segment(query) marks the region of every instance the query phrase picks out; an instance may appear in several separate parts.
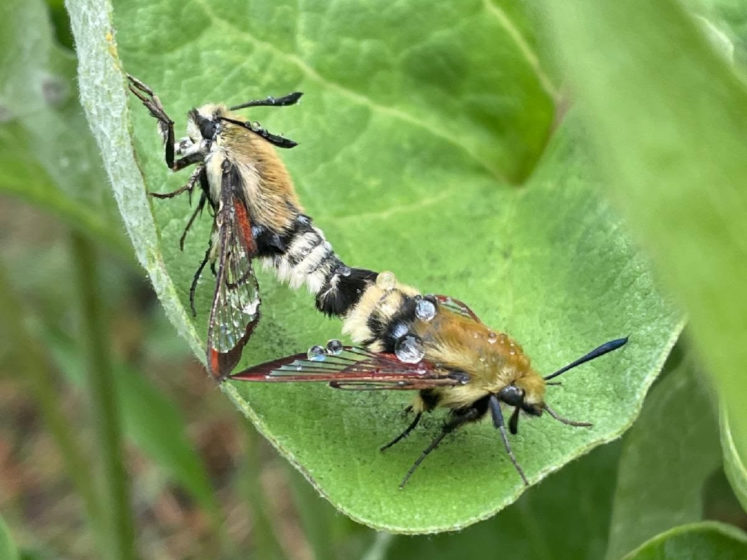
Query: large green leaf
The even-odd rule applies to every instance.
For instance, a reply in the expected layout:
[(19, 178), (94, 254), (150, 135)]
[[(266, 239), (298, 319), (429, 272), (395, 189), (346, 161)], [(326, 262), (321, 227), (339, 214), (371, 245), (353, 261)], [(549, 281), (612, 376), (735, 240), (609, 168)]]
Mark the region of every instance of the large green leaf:
[(610, 539), (606, 556), (608, 560), (615, 560), (634, 549), (653, 536), (677, 525), (702, 520), (704, 487), (706, 482), (720, 464), (720, 451), (716, 435), (718, 427), (709, 396), (696, 378), (693, 365), (687, 359), (671, 370), (651, 392), (642, 413), (635, 426), (626, 434), (619, 469), (610, 533)]
[(582, 560), (597, 560), (603, 557), (608, 535), (618, 461), (621, 445), (617, 442), (597, 449), (567, 466), (562, 471), (549, 477), (543, 484), (530, 489), (516, 502), (488, 521), (477, 524), (461, 532), (444, 534), (429, 538), (398, 536), (391, 544), (385, 558), (389, 560), (405, 560), (415, 558), (431, 558), (441, 560), (461, 560), (465, 558), (514, 558), (525, 560), (567, 559)]
[[(69, 6), (79, 53), (82, 96), (138, 256), (148, 270), (169, 316), (201, 356), (211, 285), (209, 274), (198, 287), (198, 318), (193, 321), (185, 310), (191, 277), (204, 252), (210, 225), (205, 217), (192, 231), (182, 255), (176, 246), (189, 212), (186, 200), (147, 202), (142, 176), (150, 190), (165, 191), (179, 186), (187, 177), (168, 177), (154, 123), (140, 103), (130, 99), (140, 173), (131, 156), (126, 95), (118, 65), (152, 85), (177, 121), (190, 107), (212, 99), (231, 102), (298, 89), (307, 92), (301, 107), (251, 113), (273, 130), (285, 133), (302, 144), (283, 155), (307, 209), (348, 264), (395, 271), (402, 280), (429, 291), (452, 294), (469, 302), (487, 323), (506, 330), (522, 342), (541, 372), (558, 367), (610, 337), (631, 334), (631, 343), (624, 350), (573, 373), (547, 397), (564, 414), (594, 421), (594, 429), (573, 429), (546, 419), (526, 423), (512, 445), (531, 480), (538, 480), (597, 444), (615, 438), (630, 424), (679, 331), (680, 319), (659, 297), (647, 267), (616, 216), (595, 193), (598, 180), (576, 127), (567, 125), (546, 145), (552, 118), (551, 86), (538, 64), (523, 15), (489, 3), (463, 2), (456, 5), (416, 1), (387, 6), (374, 2), (313, 3), (300, 9), (294, 2), (252, 2), (235, 13), (225, 1), (189, 3), (120, 2), (113, 11), (119, 49), (112, 41), (107, 11), (94, 2), (77, 2)], [(404, 491), (397, 490), (398, 481), (435, 432), (438, 418), (383, 456), (376, 448), (403, 428), (407, 395), (337, 393), (325, 387), (223, 385), (226, 394), (338, 509), (371, 526), (404, 532), (429, 532), (460, 527), (485, 518), (512, 502), (524, 489), (490, 424), (470, 425), (431, 456)], [(279, 287), (269, 274), (261, 274), (265, 318), (245, 352), (245, 363), (293, 353), (339, 334), (339, 323), (320, 317), (308, 295)]]
[(692, 329), (692, 338), (729, 410), (729, 419), (736, 449), (741, 457), (747, 456), (747, 331), (747, 292), (743, 289), (747, 271), (747, 145), (743, 136), (747, 123), (747, 86), (722, 51), (714, 47), (698, 21), (685, 12), (677, 0), (646, 1), (623, 2), (545, 2), (555, 44), (574, 83), (589, 131), (611, 180), (607, 184), (656, 260), (661, 276), (688, 310)]
[(747, 555), (747, 535), (742, 531), (737, 529), (732, 526), (714, 522), (703, 522), (687, 525), (683, 525), (656, 536), (635, 551), (625, 557), (625, 560), (743, 560)]

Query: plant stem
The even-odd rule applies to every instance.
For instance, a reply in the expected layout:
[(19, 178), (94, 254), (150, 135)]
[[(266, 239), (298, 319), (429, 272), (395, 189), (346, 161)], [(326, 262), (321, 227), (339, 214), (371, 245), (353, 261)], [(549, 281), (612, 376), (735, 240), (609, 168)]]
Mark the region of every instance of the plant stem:
[(107, 520), (111, 538), (110, 557), (116, 560), (130, 560), (135, 559), (133, 522), (130, 509), (128, 482), (124, 465), (120, 419), (115, 391), (116, 385), (110, 361), (107, 332), (101, 311), (95, 250), (90, 241), (78, 232), (72, 232), (71, 245), (79, 293), (82, 324), (82, 335), (87, 357), (87, 381), (91, 404), (91, 415), (95, 428), (95, 433), (102, 464), (105, 495), (105, 512), (109, 516)]
[(84, 456), (74, 435), (69, 421), (62, 412), (56, 388), (57, 381), (49, 365), (43, 348), (30, 332), (24, 320), (24, 311), (5, 273), (5, 269), (0, 262), (0, 304), (11, 345), (15, 350), (18, 378), (24, 377), (28, 382), (31, 396), (35, 401), (43, 422), (59, 449), (65, 468), (84, 504), (85, 510), (93, 531), (100, 544), (105, 542), (101, 525), (101, 503), (92, 479), (88, 474), (88, 462)]

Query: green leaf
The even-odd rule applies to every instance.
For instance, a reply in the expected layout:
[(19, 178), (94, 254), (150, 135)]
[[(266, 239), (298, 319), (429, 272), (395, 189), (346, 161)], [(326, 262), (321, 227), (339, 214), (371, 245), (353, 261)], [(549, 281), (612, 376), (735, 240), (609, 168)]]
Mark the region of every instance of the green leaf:
[(689, 359), (685, 359), (654, 387), (647, 399), (642, 414), (632, 429), (626, 434), (620, 464), (610, 532), (610, 540), (606, 556), (610, 560), (619, 558), (653, 536), (677, 525), (702, 520), (704, 486), (709, 476), (720, 466), (720, 452), (716, 437), (717, 425), (709, 397), (696, 378), (693, 366)]
[(128, 258), (131, 252), (119, 230), (119, 220), (106, 184), (97, 148), (91, 136), (77, 100), (75, 80), (75, 61), (72, 54), (54, 43), (54, 35), (45, 3), (39, 0), (9, 0), (0, 6), (0, 121), (0, 193), (9, 193), (52, 213), (73, 227), (91, 236)]
[(14, 541), (7, 526), (1, 516), (0, 519), (0, 558), (7, 560), (17, 560), (19, 557), (19, 553)]
[[(114, 12), (119, 52), (108, 36), (108, 12), (92, 1), (69, 6), (79, 53), (81, 92), (132, 240), (172, 321), (201, 357), (212, 284), (207, 274), (198, 288), (196, 322), (185, 312), (191, 278), (203, 255), (211, 224), (205, 217), (191, 231), (183, 254), (176, 248), (190, 210), (185, 199), (148, 203), (139, 170), (130, 155), (129, 118), (117, 51), (128, 71), (153, 86), (181, 128), (186, 110), (211, 99), (232, 102), (299, 89), (307, 93), (300, 107), (251, 112), (267, 126), (302, 143), (297, 149), (282, 154), (306, 208), (348, 264), (389, 270), (426, 292), (448, 293), (467, 301), (486, 322), (520, 339), (541, 372), (559, 367), (607, 339), (631, 333), (631, 343), (624, 350), (569, 375), (561, 388), (553, 388), (548, 400), (566, 415), (594, 421), (594, 429), (574, 429), (546, 419), (525, 423), (512, 445), (529, 478), (536, 481), (598, 444), (615, 438), (631, 423), (679, 331), (681, 319), (659, 296), (647, 266), (616, 216), (595, 193), (598, 180), (576, 127), (564, 126), (546, 146), (552, 118), (551, 95), (524, 26), (527, 20), (490, 3), (464, 2), (457, 5), (416, 1), (381, 9), (379, 3), (344, 2), (298, 10), (296, 2), (253, 2), (236, 12), (232, 2), (192, 3), (117, 2)], [(505, 455), (495, 430), (488, 424), (470, 426), (443, 443), (401, 492), (397, 484), (438, 428), (438, 417), (384, 456), (377, 449), (405, 426), (401, 411), (410, 399), (407, 395), (336, 392), (322, 386), (251, 386), (225, 383), (222, 390), (340, 511), (373, 527), (403, 532), (431, 532), (462, 527), (490, 516), (516, 499), (525, 488)], [(244, 364), (292, 353), (339, 335), (339, 324), (318, 315), (308, 294), (294, 293), (263, 272), (263, 321), (245, 353)], [(168, 176), (154, 122), (137, 100), (130, 99), (138, 162), (150, 190), (165, 191), (178, 187), (187, 177)]]
[[(729, 410), (733, 434), (747, 434), (747, 320), (747, 294), (743, 288), (747, 272), (747, 143), (743, 140), (747, 119), (747, 87), (726, 58), (710, 44), (700, 25), (674, 0), (643, 2), (545, 2), (555, 49), (561, 54), (578, 95), (580, 108), (607, 172), (612, 193), (656, 261), (660, 276), (687, 309), (691, 323), (692, 339)], [(747, 437), (733, 441), (740, 457), (747, 457)]]
[[(719, 418), (720, 422), (721, 445), (723, 452), (723, 460), (725, 473), (737, 498), (745, 511), (747, 511), (747, 456), (743, 455), (747, 447), (745, 443), (747, 435), (736, 432), (736, 428), (730, 420), (730, 412), (722, 401), (720, 408)], [(737, 446), (738, 441), (743, 443)]]
[(427, 538), (402, 536), (393, 540), (385, 557), (389, 560), (403, 560), (415, 558), (431, 558), (441, 560), (462, 560), (466, 558), (492, 557), (537, 560), (572, 558), (576, 560), (597, 560), (603, 556), (607, 541), (618, 460), (620, 455), (620, 443), (614, 443), (595, 450), (548, 478), (543, 484), (530, 489), (516, 502), (488, 521), (478, 524), (458, 533), (449, 533)]
[(624, 560), (702, 560), (706, 559), (721, 560), (742, 560), (747, 554), (747, 535), (742, 531), (732, 526), (714, 522), (704, 522), (680, 526), (655, 537), (643, 545), (637, 550), (626, 556)]

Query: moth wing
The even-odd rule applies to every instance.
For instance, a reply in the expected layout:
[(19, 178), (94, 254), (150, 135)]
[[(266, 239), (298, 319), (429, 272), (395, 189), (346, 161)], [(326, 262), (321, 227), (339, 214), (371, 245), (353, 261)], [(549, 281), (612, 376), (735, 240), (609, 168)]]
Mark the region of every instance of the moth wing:
[(260, 308), (261, 302), (258, 283), (252, 268), (252, 259), (256, 252), (256, 246), (253, 236), (248, 212), (243, 200), (235, 194), (241, 186), (233, 183), (241, 179), (229, 170), (223, 173), (221, 197), (222, 203), (216, 217), (218, 250), (216, 287), (209, 317), (207, 340), (207, 359), (209, 368), (214, 377), (220, 380), (226, 377), (239, 361), (243, 349), (260, 319)]
[(414, 364), (402, 362), (393, 354), (371, 352), (360, 347), (346, 346), (341, 352), (324, 354), (310, 359), (307, 354), (297, 354), (267, 362), (229, 376), (234, 380), (262, 382), (327, 382), (334, 388), (356, 390), (415, 390), (464, 384), (467, 380), (466, 374), (437, 367), (426, 359)]
[(473, 320), (478, 323), (483, 323), (480, 319), (471, 309), (471, 308), (461, 301), (452, 297), (443, 295), (434, 295), (437, 302), (442, 306), (453, 312)]

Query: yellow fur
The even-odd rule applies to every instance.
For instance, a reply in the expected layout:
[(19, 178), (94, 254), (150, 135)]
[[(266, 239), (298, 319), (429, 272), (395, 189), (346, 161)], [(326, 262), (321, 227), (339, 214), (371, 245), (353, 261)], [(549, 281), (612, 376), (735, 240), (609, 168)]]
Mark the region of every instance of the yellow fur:
[[(268, 226), (277, 232), (287, 231), (292, 225), (295, 217), (290, 208), (303, 212), (291, 179), (285, 167), (271, 144), (253, 132), (234, 124), (222, 122), (223, 129), (218, 137), (218, 146), (223, 149), (224, 156), (236, 165), (244, 180), (245, 189), (250, 216), (254, 222)], [(215, 106), (219, 115), (240, 121), (244, 121), (246, 117), (230, 114), (224, 106)]]
[[(414, 326), (415, 333), (424, 341), (426, 359), (447, 369), (465, 372), (469, 375), (469, 381), (465, 385), (433, 389), (439, 396), (438, 405), (456, 409), (470, 405), (484, 396), (497, 393), (506, 386), (512, 383), (525, 390), (525, 402), (532, 404), (544, 402), (545, 382), (530, 366), (530, 362), (519, 345), (504, 333), (495, 333), (483, 324), (446, 309), (442, 305), (434, 318), (428, 322), (417, 320)], [(415, 404), (416, 409), (423, 410), (425, 406), (419, 396)]]

